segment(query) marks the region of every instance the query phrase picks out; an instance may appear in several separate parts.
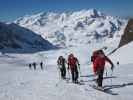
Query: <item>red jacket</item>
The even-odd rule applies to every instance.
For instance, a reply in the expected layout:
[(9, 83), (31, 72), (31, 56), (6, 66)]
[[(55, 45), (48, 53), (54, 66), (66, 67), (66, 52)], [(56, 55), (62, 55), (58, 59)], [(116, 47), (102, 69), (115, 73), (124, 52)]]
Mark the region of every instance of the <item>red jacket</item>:
[(91, 61), (93, 62), (96, 58), (98, 56), (98, 52), (100, 51), (97, 50), (93, 52), (93, 56), (91, 56)]
[(110, 63), (112, 66), (113, 64), (109, 58), (105, 56), (103, 57), (97, 56), (95, 60), (93, 62), (93, 70), (96, 75), (96, 72), (100, 69), (104, 69), (105, 65), (105, 63), (106, 61)]
[(75, 67), (76, 67), (78, 63), (78, 59), (75, 57), (71, 57), (73, 58), (69, 57), (68, 60), (68, 64), (71, 70), (75, 69)]

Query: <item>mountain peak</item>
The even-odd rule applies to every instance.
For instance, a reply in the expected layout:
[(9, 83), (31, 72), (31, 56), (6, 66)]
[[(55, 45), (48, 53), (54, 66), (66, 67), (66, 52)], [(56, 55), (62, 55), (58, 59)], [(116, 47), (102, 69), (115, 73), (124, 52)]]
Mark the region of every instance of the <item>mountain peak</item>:
[(103, 15), (100, 11), (98, 11), (95, 9), (91, 9), (87, 11), (90, 13), (91, 17), (96, 17), (94, 18), (99, 17)]
[[(127, 21), (124, 20), (116, 17), (110, 16), (108, 16), (95, 9), (88, 9), (90, 10), (83, 9), (83, 10), (72, 12), (54, 13), (56, 12), (41, 13), (22, 18), (15, 21), (15, 23), (19, 24), (21, 26), (28, 28), (42, 36), (44, 38), (48, 40), (52, 43), (56, 45), (62, 45), (62, 44), (66, 46), (71, 45), (83, 44), (87, 44), (93, 41), (101, 40), (104, 41), (109, 38), (115, 38), (115, 36), (119, 36), (123, 33), (118, 33), (122, 30), (124, 25), (124, 28), (127, 22)], [(97, 33), (97, 37), (96, 35)]]

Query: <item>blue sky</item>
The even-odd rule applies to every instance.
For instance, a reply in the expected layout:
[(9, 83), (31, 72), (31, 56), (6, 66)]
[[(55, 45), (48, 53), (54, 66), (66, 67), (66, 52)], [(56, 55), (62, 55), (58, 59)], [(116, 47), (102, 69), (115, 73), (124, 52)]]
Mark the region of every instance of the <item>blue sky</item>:
[(0, 21), (12, 21), (21, 16), (33, 14), (44, 11), (44, 12), (51, 11), (57, 12), (70, 11), (75, 11), (83, 9), (89, 9), (94, 8), (103, 12), (110, 15), (124, 17), (133, 17), (133, 0), (0, 0)]

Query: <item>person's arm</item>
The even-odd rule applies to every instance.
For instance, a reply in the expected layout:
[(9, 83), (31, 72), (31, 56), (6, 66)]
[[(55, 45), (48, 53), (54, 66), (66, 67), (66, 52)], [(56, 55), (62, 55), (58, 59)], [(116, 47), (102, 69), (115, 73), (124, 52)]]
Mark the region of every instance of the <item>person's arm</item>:
[(77, 64), (80, 65), (78, 59), (77, 60)]
[(57, 63), (57, 68), (59, 71), (60, 67), (60, 60), (58, 58)]
[(68, 67), (67, 66), (68, 71), (70, 66), (69, 63), (69, 59), (68, 57), (67, 63)]
[(57, 61), (57, 65), (59, 65), (59, 58)]
[(98, 61), (96, 60), (94, 64), (93, 62), (93, 70), (95, 77), (97, 74)]
[[(65, 65), (68, 65), (67, 61), (64, 57), (64, 61)], [(67, 67), (66, 66), (66, 68), (67, 68)]]
[(78, 59), (76, 57), (77, 62), (78, 70), (81, 76), (81, 74), (80, 65)]
[(91, 62), (93, 62), (93, 56), (91, 56)]
[(106, 56), (105, 56), (107, 63), (108, 61), (111, 65), (111, 70), (113, 70), (114, 66), (113, 62)]
[(77, 65), (80, 71), (80, 65), (78, 59), (76, 57)]
[(65, 63), (68, 64), (67, 60), (65, 58)]

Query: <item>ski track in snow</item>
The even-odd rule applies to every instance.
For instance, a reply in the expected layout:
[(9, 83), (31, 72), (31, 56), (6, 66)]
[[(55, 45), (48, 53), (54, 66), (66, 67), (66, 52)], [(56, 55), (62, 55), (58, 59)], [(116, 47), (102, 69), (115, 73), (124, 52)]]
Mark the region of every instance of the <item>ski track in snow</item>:
[[(82, 46), (82, 51), (79, 46), (78, 50), (73, 48), (66, 50), (60, 50), (43, 52), (32, 54), (14, 54), (0, 55), (0, 100), (119, 100), (132, 100), (133, 96), (132, 97), (133, 89), (133, 79), (132, 68), (133, 64), (124, 64), (116, 67), (112, 77), (111, 76), (111, 72), (108, 67), (107, 69), (108, 73), (108, 77), (104, 79), (104, 85), (109, 88), (115, 93), (118, 93), (118, 95), (112, 95), (108, 94), (95, 90), (90, 87), (89, 88), (89, 84), (94, 84), (93, 78), (92, 71), (91, 67), (89, 67), (88, 63), (86, 63), (89, 56), (88, 48), (83, 48)], [(72, 50), (78, 56), (79, 60), (81, 63), (81, 70), (82, 74), (80, 78), (84, 83), (84, 85), (78, 85), (70, 83), (68, 83), (65, 81), (59, 79), (58, 71), (57, 69), (56, 62), (57, 58), (60, 54), (64, 54), (65, 58)], [(32, 68), (30, 71), (27, 64), (32, 62), (34, 61), (38, 62), (43, 60), (46, 64), (46, 66), (44, 66), (44, 70), (42, 71), (39, 67), (39, 65), (37, 65), (37, 69), (35, 72)], [(87, 59), (84, 62), (83, 59)], [(88, 54), (87, 58), (86, 54)]]

